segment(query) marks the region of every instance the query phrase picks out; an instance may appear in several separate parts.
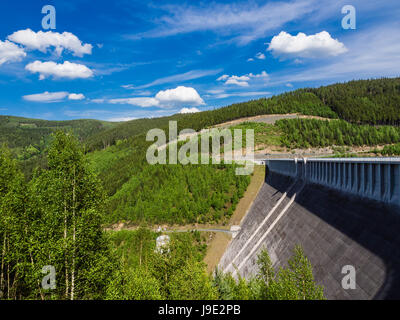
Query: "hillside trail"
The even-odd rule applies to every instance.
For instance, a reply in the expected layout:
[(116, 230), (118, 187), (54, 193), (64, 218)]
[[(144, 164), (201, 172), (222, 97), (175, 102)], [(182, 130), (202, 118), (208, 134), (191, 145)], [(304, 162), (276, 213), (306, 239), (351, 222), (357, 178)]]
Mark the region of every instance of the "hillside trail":
[(327, 120), (329, 121), (333, 119), (316, 116), (307, 115), (303, 115), (298, 113), (289, 113), (287, 114), (268, 114), (255, 116), (247, 117), (242, 118), (226, 122), (214, 126), (211, 128), (220, 128), (229, 127), (233, 125), (237, 125), (244, 122), (256, 122), (270, 124), (275, 124), (276, 121), (283, 119), (312, 119)]
[(332, 119), (315, 116), (304, 115), (297, 113), (291, 113), (289, 114), (270, 114), (254, 116), (250, 117), (246, 117), (230, 121), (221, 123), (202, 130), (198, 132), (186, 133), (180, 134), (177, 138), (177, 140), (170, 141), (165, 144), (158, 147), (158, 151), (165, 149), (169, 145), (179, 140), (183, 141), (192, 137), (200, 134), (204, 130), (216, 128), (220, 129), (225, 128), (245, 122), (260, 122), (268, 124), (275, 124), (276, 121), (283, 119), (309, 119), (332, 120)]

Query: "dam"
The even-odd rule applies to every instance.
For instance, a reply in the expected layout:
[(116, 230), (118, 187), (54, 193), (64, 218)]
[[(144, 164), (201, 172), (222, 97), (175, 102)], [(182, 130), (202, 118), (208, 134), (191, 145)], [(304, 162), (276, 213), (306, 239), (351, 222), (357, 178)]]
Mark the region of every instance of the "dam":
[[(313, 268), (313, 272), (316, 282), (324, 287), (324, 294), (327, 299), (400, 299), (400, 158), (322, 158), (304, 159), (266, 159), (261, 162), (266, 165), (265, 182), (242, 222), (240, 231), (230, 243), (218, 265), (221, 270), (249, 278), (257, 272), (257, 256), (261, 249), (267, 249), (275, 270), (286, 265), (296, 245), (301, 245)], [(355, 271), (355, 288), (348, 288), (342, 285), (346, 266), (351, 266)]]

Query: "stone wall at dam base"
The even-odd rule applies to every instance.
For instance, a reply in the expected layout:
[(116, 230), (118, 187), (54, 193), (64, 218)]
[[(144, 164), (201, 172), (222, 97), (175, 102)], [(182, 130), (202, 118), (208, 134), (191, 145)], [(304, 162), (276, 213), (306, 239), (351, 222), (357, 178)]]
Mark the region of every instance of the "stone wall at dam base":
[[(313, 271), (317, 284), (322, 285), (327, 299), (400, 299), (400, 158), (328, 158), (326, 159), (285, 159), (265, 160), (266, 170), (265, 181), (241, 225), (240, 232), (232, 240), (220, 261), (219, 268), (227, 272), (239, 273), (247, 278), (255, 274), (257, 270), (257, 256), (262, 248), (267, 249), (275, 269), (285, 266), (296, 245), (300, 245), (313, 266)], [(355, 289), (344, 288), (342, 281), (346, 275), (344, 266), (353, 266), (355, 271)]]

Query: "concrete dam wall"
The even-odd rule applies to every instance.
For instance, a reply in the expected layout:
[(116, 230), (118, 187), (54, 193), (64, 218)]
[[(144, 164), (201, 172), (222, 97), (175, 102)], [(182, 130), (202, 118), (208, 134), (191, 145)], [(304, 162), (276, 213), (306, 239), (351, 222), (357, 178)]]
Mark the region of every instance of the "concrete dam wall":
[[(350, 159), (324, 159), (266, 160), (267, 171), (264, 183), (246, 216), (241, 223), (241, 230), (231, 242), (219, 263), (219, 267), (226, 272), (238, 272), (247, 279), (257, 272), (257, 256), (262, 248), (267, 248), (275, 269), (285, 266), (293, 251), (294, 245), (301, 245), (313, 266), (316, 282), (324, 287), (324, 294), (329, 299), (400, 299), (400, 158), (367, 159), (352, 158)], [(356, 289), (344, 289), (341, 282), (347, 273), (342, 273), (343, 266), (353, 266), (356, 272)]]

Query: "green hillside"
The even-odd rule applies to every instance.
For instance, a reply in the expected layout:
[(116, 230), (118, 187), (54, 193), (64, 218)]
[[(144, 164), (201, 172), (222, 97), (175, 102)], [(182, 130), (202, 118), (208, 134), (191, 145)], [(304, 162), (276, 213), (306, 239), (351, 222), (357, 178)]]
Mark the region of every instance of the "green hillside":
[(135, 134), (143, 133), (152, 128), (156, 128), (167, 129), (168, 121), (174, 120), (178, 122), (178, 130), (189, 128), (199, 131), (199, 130), (229, 121), (246, 117), (268, 114), (276, 114), (297, 113), (333, 118), (337, 118), (337, 114), (331, 110), (328, 106), (324, 105), (316, 95), (302, 90), (286, 93), (269, 98), (264, 98), (241, 103), (237, 103), (226, 107), (192, 114), (178, 114), (168, 117), (149, 119), (141, 119), (130, 121), (120, 124), (114, 128), (100, 132), (89, 138), (87, 142), (88, 150), (94, 150), (106, 147), (114, 144), (119, 140), (128, 138)]
[(11, 116), (0, 116), (0, 144), (6, 143), (10, 149), (12, 149), (19, 158), (23, 160), (28, 159), (33, 156), (42, 153), (48, 145), (50, 139), (50, 135), (57, 130), (63, 130), (72, 131), (77, 138), (81, 141), (85, 140), (89, 137), (111, 128), (117, 125), (116, 123), (88, 119), (64, 121), (50, 121), (37, 119), (33, 119)]
[[(330, 145), (353, 146), (399, 143), (399, 128), (391, 126), (374, 127), (366, 124), (397, 124), (400, 116), (400, 78), (388, 79), (363, 80), (317, 88), (301, 89), (275, 96), (231, 105), (223, 108), (191, 114), (178, 114), (167, 117), (134, 120), (121, 123), (112, 123), (95, 120), (49, 121), (5, 116), (0, 116), (0, 141), (8, 144), (29, 180), (35, 166), (46, 167), (46, 149), (51, 139), (51, 133), (59, 129), (71, 131), (85, 147), (86, 158), (100, 179), (107, 195), (106, 208), (107, 222), (130, 221), (136, 223), (166, 223), (221, 222), (228, 219), (250, 180), (235, 175), (233, 166), (226, 165), (216, 166), (190, 165), (150, 166), (145, 159), (146, 151), (151, 143), (144, 140), (147, 130), (154, 128), (168, 129), (168, 120), (178, 120), (178, 130), (189, 128), (198, 130), (239, 118), (268, 114), (298, 113), (336, 119), (332, 121), (301, 119), (280, 120), (274, 125), (244, 123), (234, 128), (253, 128), (256, 132), (256, 143), (279, 145), (291, 148), (325, 147)], [(388, 155), (394, 152), (385, 151)]]
[[(398, 153), (400, 108), (400, 78), (358, 81), (313, 89), (302, 89), (269, 98), (240, 103), (210, 111), (152, 119), (141, 119), (117, 124), (94, 120), (49, 121), (0, 116), (0, 142), (8, 144), (12, 151), (4, 147), (0, 149), (0, 236), (2, 265), (0, 294), (7, 299), (102, 299), (106, 298), (135, 299), (155, 298), (176, 299), (216, 298), (227, 299), (323, 299), (323, 290), (314, 283), (311, 265), (300, 249), (296, 249), (287, 269), (274, 273), (267, 252), (261, 253), (258, 260), (261, 272), (253, 279), (235, 281), (231, 275), (217, 273), (213, 280), (206, 273), (203, 262), (205, 239), (198, 234), (171, 235), (170, 252), (164, 255), (154, 251), (156, 233), (144, 228), (111, 234), (104, 232), (104, 226), (127, 220), (136, 226), (147, 225), (153, 230), (155, 224), (226, 223), (250, 182), (250, 176), (235, 176), (235, 165), (149, 165), (146, 160), (146, 152), (151, 142), (146, 142), (146, 131), (154, 127), (167, 128), (169, 120), (177, 120), (179, 129), (188, 128), (198, 130), (239, 118), (265, 114), (299, 113), (324, 117), (332, 120), (300, 119), (280, 120), (273, 125), (243, 123), (237, 127), (255, 129), (259, 143), (282, 144), (289, 148), (328, 145), (395, 144), (381, 152), (388, 154)], [(43, 291), (37, 281), (43, 265), (53, 265), (59, 270), (57, 288), (53, 291)], [(39, 166), (43, 168), (31, 176), (33, 169)], [(304, 288), (311, 289), (308, 296), (304, 296)]]
[(400, 78), (383, 78), (379, 79), (352, 81), (345, 83), (340, 83), (315, 89), (305, 89), (305, 91), (315, 94), (325, 105), (338, 114), (339, 118), (352, 122), (372, 124), (383, 124), (400, 125)]
[(300, 89), (268, 98), (263, 98), (235, 104), (217, 109), (193, 114), (177, 114), (172, 116), (147, 119), (140, 119), (119, 123), (113, 123), (102, 121), (92, 120), (51, 121), (21, 118), (10, 116), (0, 116), (0, 143), (6, 142), (10, 148), (15, 149), (17, 154), (24, 158), (29, 158), (31, 154), (36, 154), (31, 145), (41, 152), (48, 141), (50, 133), (57, 129), (63, 129), (72, 130), (79, 139), (85, 142), (88, 151), (101, 150), (117, 143), (117, 141), (127, 139), (146, 132), (152, 128), (166, 128), (170, 120), (178, 120), (178, 129), (189, 128), (198, 130), (221, 123), (245, 117), (268, 114), (300, 113), (306, 115), (312, 115), (330, 118), (338, 118), (355, 123), (396, 125), (400, 123), (400, 78), (384, 78), (380, 79), (361, 80), (315, 88)]
[(106, 299), (196, 299), (203, 299), (242, 300), (253, 299), (257, 300), (304, 299), (320, 300), (324, 299), (322, 287), (315, 284), (312, 273), (312, 266), (299, 247), (295, 248), (289, 262), (288, 267), (275, 272), (272, 267), (271, 260), (267, 252), (263, 250), (259, 255), (257, 261), (259, 270), (255, 276), (248, 280), (242, 278), (236, 281), (230, 273), (224, 274), (219, 270), (214, 278), (206, 274), (203, 259), (206, 249), (206, 235), (198, 232), (170, 234), (169, 252), (161, 255), (155, 249), (155, 239), (159, 234), (142, 228), (135, 231), (128, 231), (110, 232), (110, 238), (115, 251), (122, 262), (119, 270), (113, 274), (112, 279), (107, 289)]
[(213, 110), (190, 114), (151, 119), (140, 119), (122, 123), (111, 129), (100, 132), (90, 137), (87, 142), (88, 148), (91, 150), (103, 148), (114, 144), (119, 140), (128, 138), (134, 135), (146, 132), (150, 128), (163, 128), (167, 126), (169, 120), (178, 120), (178, 129), (190, 128), (198, 130), (221, 123), (241, 118), (266, 114), (275, 114), (298, 113), (329, 118), (339, 118), (354, 123), (399, 125), (400, 121), (400, 78), (383, 78), (381, 79), (361, 80), (321, 87), (301, 89), (267, 98), (263, 98), (246, 102), (233, 104), (229, 106)]
[[(300, 249), (296, 249), (287, 269), (274, 275), (268, 254), (264, 251), (259, 257), (260, 270), (268, 270), (269, 281), (264, 280), (262, 272), (249, 281), (242, 279), (237, 284), (231, 274), (219, 275), (214, 279), (207, 273), (203, 260), (207, 238), (197, 233), (171, 234), (168, 247), (155, 250), (155, 239), (158, 234), (144, 228), (133, 231), (124, 230), (117, 233), (108, 233), (103, 230), (105, 196), (100, 183), (84, 155), (80, 142), (71, 135), (60, 131), (55, 134), (47, 155), (48, 167), (35, 173), (34, 177), (27, 183), (10, 153), (4, 146), (0, 150), (0, 240), (3, 245), (0, 254), (1, 265), (0, 280), (0, 299), (15, 300), (27, 299), (40, 300), (157, 299), (323, 299), (323, 289), (315, 284), (311, 265)], [(39, 285), (45, 269), (57, 270), (57, 284), (50, 288)]]

